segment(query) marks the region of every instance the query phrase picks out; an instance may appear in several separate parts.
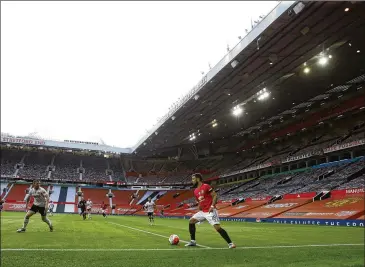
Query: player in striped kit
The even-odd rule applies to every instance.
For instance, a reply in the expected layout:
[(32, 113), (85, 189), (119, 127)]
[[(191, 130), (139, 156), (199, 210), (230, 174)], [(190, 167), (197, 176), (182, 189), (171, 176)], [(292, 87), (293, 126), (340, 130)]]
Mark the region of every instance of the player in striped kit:
[(38, 180), (34, 180), (32, 184), (32, 188), (29, 191), (25, 198), (26, 205), (26, 209), (28, 208), (28, 204), (31, 196), (35, 197), (34, 198), (34, 202), (32, 206), (25, 216), (23, 226), (19, 229), (17, 231), (18, 233), (25, 232), (30, 217), (31, 217), (38, 212), (40, 213), (43, 222), (47, 223), (51, 232), (53, 231), (53, 227), (52, 223), (47, 217), (47, 213), (49, 200), (49, 196), (47, 192), (44, 188), (40, 187), (40, 183)]

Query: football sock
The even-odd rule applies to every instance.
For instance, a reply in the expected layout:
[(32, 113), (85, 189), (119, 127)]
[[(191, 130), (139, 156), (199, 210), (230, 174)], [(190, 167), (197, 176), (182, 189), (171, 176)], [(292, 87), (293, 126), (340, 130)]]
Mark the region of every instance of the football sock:
[(189, 230), (191, 238), (191, 240), (194, 240), (195, 242), (195, 236), (196, 228), (195, 224), (189, 224)]
[(24, 228), (24, 230), (29, 222), (29, 218), (25, 217), (24, 220), (22, 229), (23, 228)]
[(222, 228), (221, 227), (218, 231), (220, 234), (225, 240), (228, 244), (232, 243), (232, 242), (229, 236), (228, 237), (228, 233)]
[(43, 220), (43, 221), (48, 224), (49, 227), (53, 226), (52, 225), (51, 221), (46, 217), (41, 219)]

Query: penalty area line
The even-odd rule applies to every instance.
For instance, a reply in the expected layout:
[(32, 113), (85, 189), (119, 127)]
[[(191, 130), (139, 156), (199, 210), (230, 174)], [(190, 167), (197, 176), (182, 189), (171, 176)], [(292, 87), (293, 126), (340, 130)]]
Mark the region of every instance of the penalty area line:
[[(117, 223), (112, 222), (108, 222), (108, 223), (123, 227), (136, 231), (142, 232), (148, 234), (160, 237), (170, 239), (168, 238), (170, 237), (166, 236), (151, 232), (136, 228), (124, 225)], [(211, 247), (206, 246), (198, 244), (197, 245), (197, 246), (203, 248), (207, 249), (211, 249)], [(190, 242), (186, 241), (180, 239), (180, 243), (181, 242), (186, 244)]]
[[(161, 248), (149, 248), (145, 249), (141, 248), (137, 248), (123, 249), (124, 248), (117, 249), (113, 248), (107, 249), (108, 248), (103, 249), (83, 248), (77, 249), (79, 248), (69, 248), (71, 249), (63, 248), (9, 248), (1, 249), (1, 251), (48, 251), (71, 252), (76, 252), (80, 251), (87, 252), (111, 252), (115, 251), (120, 252), (126, 251), (125, 252), (131, 251), (129, 252), (138, 251), (192, 251), (196, 252), (202, 250), (229, 250), (227, 247), (223, 248), (209, 248), (211, 247), (204, 248), (196, 249), (170, 248), (171, 249), (165, 248), (167, 249)], [(311, 244), (309, 245), (288, 245), (268, 246), (246, 247), (238, 247), (235, 249), (266, 249), (295, 248), (318, 247), (328, 247), (351, 246), (364, 246), (364, 244)]]

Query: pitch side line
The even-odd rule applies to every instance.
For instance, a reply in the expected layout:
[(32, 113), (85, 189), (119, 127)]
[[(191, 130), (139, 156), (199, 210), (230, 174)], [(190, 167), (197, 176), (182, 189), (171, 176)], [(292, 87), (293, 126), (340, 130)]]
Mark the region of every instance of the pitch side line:
[[(1, 249), (1, 251), (49, 251), (72, 252), (76, 252), (80, 251), (89, 252), (108, 252), (118, 251), (116, 252), (129, 251), (131, 252), (136, 251), (192, 251), (196, 252), (202, 250), (229, 250), (227, 247), (223, 248), (218, 248), (202, 247), (204, 248), (194, 249), (173, 248), (169, 249), (159, 248), (141, 249), (135, 248), (137, 249), (112, 249), (114, 248), (108, 249), (101, 249), (83, 248), (79, 249), (75, 248), (68, 249), (46, 248), (9, 248)], [(260, 249), (293, 248), (319, 247), (328, 247), (351, 246), (364, 246), (364, 244), (311, 244), (309, 245), (298, 245), (268, 246), (246, 247), (237, 247), (236, 249), (248, 250), (251, 249)]]
[[(138, 231), (149, 234), (161, 237), (166, 238), (168, 239), (169, 237), (162, 235), (147, 231), (141, 229), (135, 228), (128, 226), (117, 223), (111, 222), (109, 220), (108, 224), (109, 223), (120, 226), (133, 230)], [(210, 247), (198, 244), (196, 245), (202, 248), (210, 249)], [(185, 243), (186, 243), (186, 244), (190, 242), (188, 242), (180, 239), (180, 242)]]

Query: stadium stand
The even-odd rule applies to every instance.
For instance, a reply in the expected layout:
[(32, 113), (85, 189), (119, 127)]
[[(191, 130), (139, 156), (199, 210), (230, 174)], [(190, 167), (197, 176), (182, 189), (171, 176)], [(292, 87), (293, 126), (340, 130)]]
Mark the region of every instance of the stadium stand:
[(285, 212), (275, 217), (276, 218), (294, 218), (323, 219), (334, 219), (338, 218), (345, 219), (355, 219), (364, 214), (365, 207), (364, 206), (364, 189), (360, 190), (337, 190), (331, 191), (331, 197), (327, 199), (322, 200), (314, 201), (309, 204)]
[[(318, 28), (318, 36), (309, 42), (303, 42), (304, 35), (299, 37), (290, 34), (292, 26), (283, 29), (279, 27), (270, 29), (289, 39), (284, 42), (292, 44), (285, 48), (273, 38), (268, 38), (263, 49), (257, 49), (257, 43), (253, 42), (246, 52), (255, 51), (255, 55), (237, 54), (237, 58), (248, 58), (235, 68), (229, 66), (211, 83), (202, 83), (201, 87), (211, 86), (210, 90), (203, 90), (198, 100), (185, 99), (187, 104), (196, 103), (190, 106), (189, 111), (175, 110), (179, 114), (173, 124), (166, 123), (145, 140), (140, 142), (132, 150), (118, 150), (97, 144), (82, 144), (71, 142), (66, 145), (32, 138), (2, 135), (1, 156), (1, 175), (6, 181), (3, 186), (2, 198), (8, 203), (4, 210), (21, 209), (27, 184), (18, 184), (40, 178), (47, 189), (52, 189), (52, 197), (56, 203), (58, 212), (76, 212), (76, 190), (81, 187), (84, 197), (91, 198), (96, 205), (104, 203), (116, 205), (116, 214), (145, 214), (141, 209), (147, 197), (153, 195), (160, 209), (164, 209), (169, 216), (188, 216), (197, 211), (196, 201), (192, 196), (191, 173), (201, 172), (208, 183), (217, 189), (220, 199), (218, 208), (222, 218), (279, 219), (288, 216), (299, 216), (303, 213), (331, 213), (323, 210), (324, 206), (351, 203), (332, 213), (345, 214), (339, 218), (362, 218), (364, 207), (360, 205), (361, 197), (337, 193), (350, 190), (363, 190), (365, 168), (364, 131), (365, 81), (363, 53), (356, 53), (346, 40), (363, 46), (362, 13), (358, 8), (344, 16), (343, 8), (339, 6), (337, 15), (331, 13), (332, 21), (314, 16), (310, 23), (327, 24)], [(228, 119), (222, 108), (232, 108), (232, 98), (221, 85), (231, 88), (229, 94), (244, 104), (245, 112), (240, 119)], [(336, 56), (330, 60), (336, 64), (329, 64), (323, 72), (315, 67), (319, 56), (323, 57), (323, 50)], [(268, 54), (267, 48), (278, 53), (271, 58), (280, 57), (280, 64), (264, 64), (258, 59)], [(311, 76), (302, 75), (304, 62), (313, 69)], [(266, 101), (259, 103), (259, 95), (266, 90), (271, 90)], [(193, 130), (200, 130), (194, 143), (188, 138)], [(213, 132), (211, 122), (215, 118), (220, 125)], [(115, 195), (111, 199), (105, 195), (110, 191)], [(336, 59), (346, 58), (347, 64)], [(201, 88), (197, 87), (191, 97)], [(8, 206), (13, 202), (19, 206)], [(233, 102), (236, 107), (241, 103)]]

